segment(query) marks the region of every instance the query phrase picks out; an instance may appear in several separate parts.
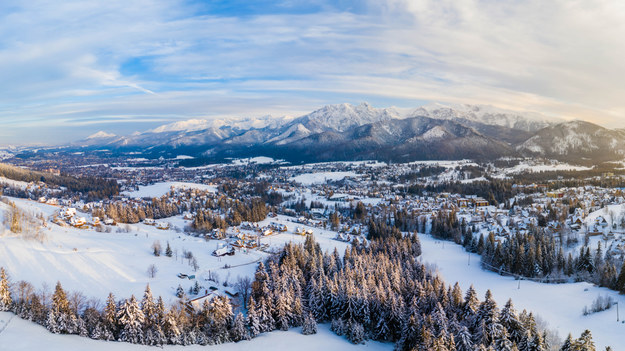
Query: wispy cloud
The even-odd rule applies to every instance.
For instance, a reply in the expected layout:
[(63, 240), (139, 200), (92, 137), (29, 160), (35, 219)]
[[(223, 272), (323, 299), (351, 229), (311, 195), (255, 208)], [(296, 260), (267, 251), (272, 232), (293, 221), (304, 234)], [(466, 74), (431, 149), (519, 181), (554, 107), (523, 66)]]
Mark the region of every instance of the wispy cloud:
[[(2, 1), (0, 7), (0, 123), (10, 130), (2, 136), (3, 142), (18, 142), (30, 136), (49, 142), (59, 142), (58, 135), (80, 137), (75, 126), (86, 135), (100, 129), (122, 134), (132, 128), (150, 127), (162, 121), (231, 115), (297, 114), (328, 103), (370, 101), (409, 107), (425, 100), (491, 104), (516, 109), (527, 109), (568, 118), (582, 118), (609, 126), (625, 126), (621, 117), (625, 114), (623, 76), (625, 69), (625, 4), (618, 1), (489, 1), (467, 0), (307, 1), (176, 1), (154, 0), (92, 2), (35, 0), (31, 1)], [(30, 134), (39, 124), (62, 131), (47, 139), (46, 133)]]

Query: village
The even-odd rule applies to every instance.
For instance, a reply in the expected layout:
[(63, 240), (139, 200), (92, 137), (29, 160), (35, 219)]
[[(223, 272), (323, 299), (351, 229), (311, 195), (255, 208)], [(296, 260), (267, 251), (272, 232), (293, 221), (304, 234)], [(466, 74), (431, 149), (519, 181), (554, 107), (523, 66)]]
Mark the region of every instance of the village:
[[(621, 188), (596, 185), (596, 179), (585, 180), (576, 186), (558, 186), (566, 183), (560, 178), (538, 182), (490, 177), (502, 174), (502, 169), (480, 166), (469, 161), (450, 161), (397, 164), (363, 161), (346, 163), (330, 163), (296, 166), (280, 164), (234, 163), (194, 169), (102, 166), (90, 167), (94, 176), (117, 180), (120, 192), (110, 197), (95, 198), (43, 182), (18, 182), (2, 177), (3, 202), (20, 210), (19, 218), (41, 218), (41, 244), (18, 240), (20, 235), (7, 226), (3, 240), (11, 240), (11, 250), (25, 253), (19, 256), (3, 253), (9, 260), (7, 266), (35, 284), (50, 285), (62, 279), (67, 290), (84, 292), (88, 296), (105, 296), (110, 288), (116, 296), (129, 296), (149, 285), (155, 295), (162, 296), (169, 305), (181, 304), (189, 313), (196, 313), (217, 297), (227, 299), (235, 312), (244, 312), (251, 282), (260, 263), (279, 254), (289, 243), (302, 244), (312, 239), (326, 252), (339, 256), (351, 248), (365, 246), (376, 237), (417, 234), (423, 240), (448, 240), (463, 246), (470, 253), (487, 254), (487, 248), (480, 252), (479, 245), (503, 245), (509, 241), (541, 235), (552, 241), (564, 253), (579, 261), (588, 247), (610, 256), (610, 262), (622, 262), (625, 257), (625, 198)], [(590, 278), (584, 275), (543, 274), (539, 269), (536, 275), (522, 277), (540, 282), (572, 282)], [(483, 268), (520, 279), (524, 273), (490, 265), (490, 256), (482, 256)], [(24, 264), (22, 257), (37, 257), (47, 275), (36, 274), (37, 268)], [(107, 269), (84, 273), (85, 267), (96, 267), (104, 263)], [(459, 239), (472, 236), (474, 243), (468, 246)], [(441, 231), (460, 235), (440, 238)]]

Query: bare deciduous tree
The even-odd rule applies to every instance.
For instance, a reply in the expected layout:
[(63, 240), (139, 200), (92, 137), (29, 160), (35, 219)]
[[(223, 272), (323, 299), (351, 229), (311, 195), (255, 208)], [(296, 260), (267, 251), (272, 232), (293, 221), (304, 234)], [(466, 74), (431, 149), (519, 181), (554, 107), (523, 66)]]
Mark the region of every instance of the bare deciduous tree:
[(154, 278), (157, 272), (158, 272), (158, 268), (153, 264), (152, 264), (148, 267), (147, 271), (148, 275), (150, 278)]
[(252, 284), (250, 277), (246, 276), (243, 277), (239, 276), (235, 285), (236, 289), (238, 290), (243, 303), (244, 308), (247, 308), (247, 303), (249, 295), (251, 290)]

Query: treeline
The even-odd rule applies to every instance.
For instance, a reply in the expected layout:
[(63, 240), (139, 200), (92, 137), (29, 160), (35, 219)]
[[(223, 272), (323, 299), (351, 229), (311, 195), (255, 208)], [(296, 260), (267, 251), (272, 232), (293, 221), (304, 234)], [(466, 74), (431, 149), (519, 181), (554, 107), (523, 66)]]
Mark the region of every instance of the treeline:
[(498, 240), (493, 233), (489, 233), (486, 237), (474, 235), (471, 226), (458, 220), (454, 212), (446, 213), (440, 211), (438, 216), (431, 219), (431, 233), (435, 238), (453, 241), (464, 246), (467, 251), (481, 255), (481, 261), (484, 268), (495, 272), (553, 283), (561, 283), (572, 279), (576, 281), (586, 281), (615, 290), (625, 292), (625, 266), (618, 270), (622, 263), (622, 258), (614, 256), (610, 250), (604, 250), (600, 241), (596, 249), (585, 246), (581, 247), (578, 254), (570, 253), (565, 254), (562, 244), (556, 240), (553, 234), (546, 233), (544, 228), (531, 226), (527, 234), (514, 234), (504, 240)]
[(153, 198), (151, 201), (139, 203), (128, 203), (120, 201), (111, 202), (106, 204), (102, 207), (97, 207), (92, 210), (92, 215), (102, 218), (110, 218), (120, 223), (137, 223), (147, 218), (156, 219), (165, 218), (181, 214), (189, 209), (188, 205), (184, 203), (171, 202), (169, 196), (164, 196), (159, 198)]
[(148, 285), (140, 302), (134, 296), (122, 301), (116, 301), (113, 295), (109, 294), (103, 309), (97, 308), (98, 303), (86, 303), (82, 294), (68, 294), (58, 282), (51, 296), (38, 294), (29, 283), (21, 281), (16, 284), (15, 292), (11, 295), (7, 278), (4, 269), (0, 269), (0, 311), (12, 311), (20, 317), (46, 327), (50, 332), (60, 334), (74, 334), (100, 340), (117, 341), (149, 345), (188, 345), (195, 344), (208, 345), (250, 339), (250, 334), (246, 320), (241, 313), (234, 315), (229, 298), (222, 296), (215, 296), (209, 303), (207, 299), (198, 312), (183, 302), (167, 308), (161, 297), (154, 298)]
[(137, 223), (147, 218), (156, 219), (167, 218), (187, 212), (194, 212), (194, 218), (189, 228), (193, 231), (203, 233), (208, 232), (215, 228), (224, 229), (230, 226), (237, 226), (243, 221), (257, 222), (265, 219), (269, 210), (262, 198), (256, 197), (248, 197), (241, 200), (237, 200), (224, 196), (220, 196), (207, 192), (194, 196), (188, 190), (186, 194), (178, 194), (188, 200), (184, 201), (172, 201), (173, 193), (139, 203), (132, 203), (121, 201), (116, 201), (104, 204), (103, 206), (92, 209), (92, 215), (102, 218), (110, 218), (121, 223)]
[(268, 213), (268, 208), (261, 198), (253, 198), (243, 201), (235, 200), (230, 203), (230, 210), (226, 213), (225, 218), (214, 211), (217, 209), (210, 209), (198, 210), (195, 214), (190, 227), (192, 231), (200, 233), (205, 233), (215, 229), (225, 229), (229, 226), (236, 226), (240, 224), (244, 221), (253, 222), (258, 222), (264, 220)]
[(419, 184), (413, 184), (406, 187), (406, 191), (411, 194), (423, 194), (424, 192), (433, 193), (437, 193), (446, 192), (467, 195), (475, 195), (483, 198), (489, 201), (491, 205), (496, 205), (503, 202), (507, 199), (511, 198), (518, 193), (517, 189), (513, 187), (514, 182), (507, 180), (503, 180), (487, 177), (488, 181), (478, 181), (469, 183), (453, 182), (447, 182), (436, 184), (425, 185)]
[[(95, 177), (74, 177), (66, 175), (59, 175), (29, 170), (5, 164), (0, 164), (0, 177), (2, 177), (18, 181), (29, 182), (44, 182), (49, 185), (54, 186), (63, 187), (67, 189), (66, 191), (73, 195), (79, 195), (88, 201), (107, 198), (119, 194), (119, 187), (116, 180), (111, 180)], [(16, 188), (13, 195), (23, 195), (19, 197), (29, 197)]]

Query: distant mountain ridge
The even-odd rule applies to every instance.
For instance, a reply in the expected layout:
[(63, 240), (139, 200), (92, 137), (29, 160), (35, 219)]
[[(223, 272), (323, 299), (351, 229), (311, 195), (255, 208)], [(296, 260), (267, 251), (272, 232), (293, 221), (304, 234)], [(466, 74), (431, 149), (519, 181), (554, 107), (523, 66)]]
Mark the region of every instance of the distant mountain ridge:
[(600, 153), (603, 159), (614, 159), (625, 155), (625, 131), (611, 130), (587, 122), (550, 119), (538, 113), (511, 111), (483, 105), (428, 104), (415, 109), (376, 108), (366, 103), (358, 105), (345, 104), (329, 105), (299, 117), (274, 117), (218, 119), (211, 120), (195, 119), (167, 124), (147, 131), (126, 136), (116, 136), (101, 131), (74, 146), (94, 149), (101, 147), (119, 152), (132, 151), (154, 156), (185, 154), (207, 159), (223, 159), (229, 157), (274, 156), (295, 162), (308, 161), (371, 159), (406, 161), (429, 159), (448, 159), (471, 158), (493, 159), (503, 156), (542, 156), (568, 160), (580, 157), (593, 157)]

